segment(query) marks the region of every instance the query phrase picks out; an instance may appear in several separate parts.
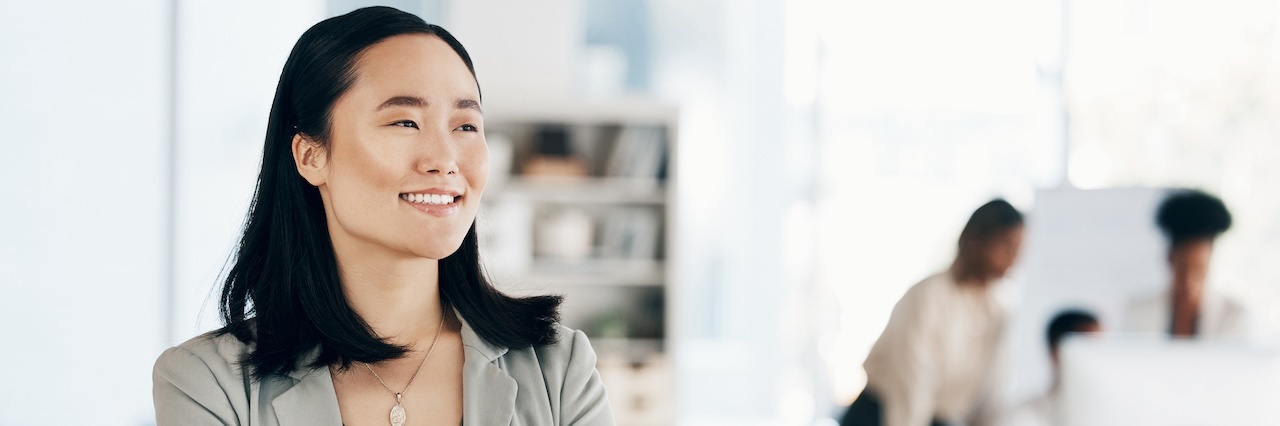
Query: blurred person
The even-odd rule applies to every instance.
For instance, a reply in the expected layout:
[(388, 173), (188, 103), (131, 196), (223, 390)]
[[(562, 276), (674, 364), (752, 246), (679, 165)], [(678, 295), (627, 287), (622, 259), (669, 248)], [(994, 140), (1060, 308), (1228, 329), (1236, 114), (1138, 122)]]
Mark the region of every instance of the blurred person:
[(840, 423), (845, 426), (862, 425), (915, 426), (946, 423), (989, 424), (996, 415), (997, 356), (1005, 322), (1005, 313), (993, 289), (1014, 264), (1019, 254), (1024, 232), (1024, 216), (1005, 200), (997, 199), (984, 204), (974, 212), (960, 234), (956, 258), (948, 270), (929, 277), (910, 288), (894, 308), (887, 326), (871, 350), (864, 364), (867, 377), (867, 387), (848, 410)]
[(1207, 337), (1245, 337), (1247, 330), (1246, 312), (1242, 304), (1212, 291), (1207, 284), (1210, 265), (1216, 238), (1231, 227), (1232, 217), (1226, 206), (1219, 198), (1198, 190), (1177, 190), (1170, 193), (1159, 206), (1156, 215), (1156, 223), (1168, 241), (1167, 260), (1170, 268), (1172, 281), (1166, 290), (1131, 303), (1127, 312), (1126, 330), (1136, 332), (1163, 333), (1182, 338)]
[(475, 217), (489, 173), (479, 89), (472, 63), (463, 46), (444, 29), (389, 7), (362, 8), (315, 24), (301, 36), (285, 63), (271, 108), (260, 175), (240, 243), (221, 292), (220, 309), (224, 327), (164, 351), (154, 366), (153, 393), (158, 425), (197, 424), (351, 424), (606, 425), (614, 423), (586, 336), (557, 324), (560, 296), (511, 297), (500, 292), (482, 275), (477, 250)]
[(1046, 337), (1050, 357), (1052, 373), (1051, 383), (1046, 393), (1017, 405), (1001, 419), (1000, 426), (1050, 426), (1057, 423), (1057, 396), (1060, 379), (1060, 364), (1059, 351), (1060, 345), (1065, 338), (1073, 334), (1096, 333), (1101, 332), (1101, 326), (1095, 315), (1089, 312), (1080, 310), (1068, 310), (1055, 315), (1046, 329)]

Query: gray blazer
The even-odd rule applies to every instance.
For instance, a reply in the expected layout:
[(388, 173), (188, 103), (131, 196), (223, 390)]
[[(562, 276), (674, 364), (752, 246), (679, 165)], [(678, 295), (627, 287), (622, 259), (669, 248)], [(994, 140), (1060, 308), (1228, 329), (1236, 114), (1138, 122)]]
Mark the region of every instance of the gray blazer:
[[(318, 354), (318, 350), (298, 362), (301, 367), (287, 376), (277, 376), (255, 382), (237, 363), (248, 347), (233, 336), (205, 334), (165, 351), (156, 362), (153, 372), (153, 393), (157, 425), (340, 425), (342, 421), (329, 369), (304, 367)], [(604, 388), (595, 368), (596, 357), (585, 334), (560, 326), (560, 342), (551, 345), (513, 350), (494, 346), (483, 340), (463, 320), (461, 333), (464, 350), (463, 388), (463, 425), (613, 425), (614, 421)]]

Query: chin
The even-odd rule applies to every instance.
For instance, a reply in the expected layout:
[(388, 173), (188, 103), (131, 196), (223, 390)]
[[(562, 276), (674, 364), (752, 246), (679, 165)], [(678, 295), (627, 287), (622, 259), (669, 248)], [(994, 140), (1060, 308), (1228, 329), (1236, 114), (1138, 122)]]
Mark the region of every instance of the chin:
[(409, 248), (410, 253), (418, 257), (439, 260), (443, 259), (455, 253), (460, 247), (463, 239), (461, 235), (457, 238), (450, 238), (449, 241), (438, 241), (431, 244), (420, 244)]
[(440, 260), (453, 254), (460, 248), (469, 231), (470, 227), (450, 226), (438, 226), (413, 231), (410, 235), (416, 235), (411, 240), (403, 241), (405, 251), (416, 257)]
[(457, 252), (458, 246), (454, 246), (452, 249), (443, 247), (419, 248), (415, 248), (411, 249), (411, 254), (416, 257), (438, 260), (441, 260)]

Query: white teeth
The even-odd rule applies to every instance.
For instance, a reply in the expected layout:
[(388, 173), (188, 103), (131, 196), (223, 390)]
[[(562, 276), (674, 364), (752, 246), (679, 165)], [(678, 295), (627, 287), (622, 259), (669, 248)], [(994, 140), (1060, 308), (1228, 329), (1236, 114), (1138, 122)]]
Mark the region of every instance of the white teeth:
[(423, 204), (431, 204), (440, 205), (453, 203), (454, 199), (453, 196), (437, 194), (401, 194), (400, 198), (406, 201)]

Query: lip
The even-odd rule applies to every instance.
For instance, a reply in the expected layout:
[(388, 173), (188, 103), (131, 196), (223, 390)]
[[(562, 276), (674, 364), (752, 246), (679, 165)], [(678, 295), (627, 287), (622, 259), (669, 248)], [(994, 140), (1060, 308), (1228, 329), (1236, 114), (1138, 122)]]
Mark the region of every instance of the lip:
[(438, 217), (443, 217), (455, 214), (460, 210), (460, 204), (465, 198), (459, 191), (442, 188), (429, 188), (429, 189), (404, 192), (399, 195), (408, 194), (443, 195), (455, 198), (452, 202), (445, 204), (435, 204), (415, 203), (397, 197), (401, 202), (407, 204), (411, 207), (425, 213)]
[(420, 190), (408, 191), (400, 193), (403, 194), (416, 194), (439, 195), (446, 195), (451, 196), (455, 198), (462, 195), (460, 191), (444, 188), (434, 187)]

